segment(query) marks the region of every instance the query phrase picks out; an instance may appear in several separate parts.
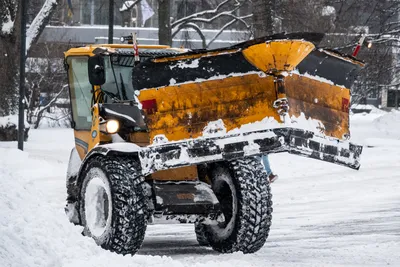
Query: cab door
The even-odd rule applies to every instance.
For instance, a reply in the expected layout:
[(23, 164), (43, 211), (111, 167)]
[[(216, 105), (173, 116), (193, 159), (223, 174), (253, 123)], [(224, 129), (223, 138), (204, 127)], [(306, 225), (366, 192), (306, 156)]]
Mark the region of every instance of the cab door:
[(92, 109), (92, 94), (93, 88), (88, 79), (88, 56), (71, 56), (67, 58), (68, 74), (72, 112), (75, 141), (75, 145), (78, 153), (82, 160), (87, 153), (89, 146), (89, 141), (91, 138), (92, 114), (91, 107)]

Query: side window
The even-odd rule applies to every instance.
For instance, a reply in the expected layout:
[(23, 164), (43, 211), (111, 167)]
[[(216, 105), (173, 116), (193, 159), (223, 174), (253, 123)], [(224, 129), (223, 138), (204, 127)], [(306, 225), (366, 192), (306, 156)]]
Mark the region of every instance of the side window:
[(90, 130), (91, 126), (92, 117), (91, 110), (92, 90), (92, 86), (89, 82), (88, 75), (88, 64), (87, 66), (88, 57), (84, 56), (78, 57), (69, 57), (67, 60), (69, 67), (68, 74), (70, 89), (72, 109), (73, 119), (75, 123), (75, 130)]

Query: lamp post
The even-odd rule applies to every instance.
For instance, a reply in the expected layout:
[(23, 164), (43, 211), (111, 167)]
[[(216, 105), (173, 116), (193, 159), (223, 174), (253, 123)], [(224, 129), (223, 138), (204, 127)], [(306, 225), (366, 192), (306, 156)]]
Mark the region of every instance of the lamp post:
[(25, 100), (24, 102), (25, 94), (25, 73), (26, 51), (26, 27), (27, 5), (28, 0), (20, 0), (21, 11), (20, 20), (20, 55), (19, 88), (19, 103), (18, 126), (18, 149), (23, 150), (24, 142), (25, 131), (24, 120), (24, 110)]
[(113, 36), (114, 18), (114, 0), (109, 0), (109, 20), (108, 37), (108, 42), (109, 44), (113, 44)]

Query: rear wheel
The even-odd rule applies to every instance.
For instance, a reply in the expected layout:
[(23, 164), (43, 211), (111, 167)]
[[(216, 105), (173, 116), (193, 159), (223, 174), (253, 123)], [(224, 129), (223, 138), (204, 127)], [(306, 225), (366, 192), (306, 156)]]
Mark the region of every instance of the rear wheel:
[[(217, 164), (211, 167), (211, 171), (212, 187), (219, 201), (223, 215), (209, 224), (203, 225), (204, 234), (208, 242), (214, 250), (225, 253), (240, 251), (244, 253), (252, 253), (258, 251), (264, 244), (268, 236), (272, 217), (272, 205), (270, 188), (266, 173), (259, 159), (255, 158), (246, 158), (229, 162), (225, 165), (221, 164)], [(202, 230), (199, 226), (197, 229)]]
[(140, 173), (139, 163), (120, 157), (107, 158), (98, 156), (91, 159), (85, 167), (83, 174), (84, 176), (81, 189), (81, 215), (84, 228), (84, 233), (94, 239), (96, 243), (105, 249), (121, 254), (135, 254), (141, 246), (144, 238), (147, 225), (146, 212), (147, 214), (145, 192), (143, 184), (144, 180)]

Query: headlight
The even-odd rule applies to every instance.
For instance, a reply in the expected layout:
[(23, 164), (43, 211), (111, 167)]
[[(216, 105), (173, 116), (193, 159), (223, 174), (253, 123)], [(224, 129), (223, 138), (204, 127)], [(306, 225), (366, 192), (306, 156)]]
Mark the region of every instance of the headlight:
[(106, 123), (106, 129), (107, 133), (113, 134), (117, 132), (118, 132), (120, 126), (118, 121), (116, 120), (108, 120)]

